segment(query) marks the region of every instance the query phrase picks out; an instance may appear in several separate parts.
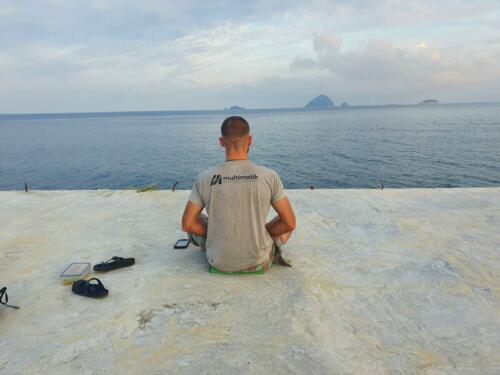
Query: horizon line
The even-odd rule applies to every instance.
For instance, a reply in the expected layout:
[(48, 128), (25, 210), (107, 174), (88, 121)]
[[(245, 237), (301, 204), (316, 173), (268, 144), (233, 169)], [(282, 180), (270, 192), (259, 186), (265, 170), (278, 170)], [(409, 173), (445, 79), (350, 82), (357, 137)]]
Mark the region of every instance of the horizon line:
[(495, 101), (469, 102), (442, 102), (426, 104), (419, 103), (405, 104), (399, 104), (391, 103), (387, 104), (357, 105), (348, 105), (348, 107), (342, 107), (339, 105), (329, 108), (316, 108), (296, 107), (280, 107), (258, 108), (253, 108), (239, 107), (242, 109), (231, 110), (227, 107), (222, 109), (171, 109), (133, 110), (121, 110), (99, 111), (65, 112), (41, 112), (9, 113), (0, 113), (0, 117), (14, 116), (15, 117), (43, 115), (42, 116), (82, 115), (118, 114), (157, 114), (197, 112), (202, 113), (237, 113), (271, 111), (281, 111), (285, 110), (292, 111), (319, 111), (346, 110), (360, 108), (395, 107), (430, 107), (446, 105), (460, 105), (483, 104), (500, 104), (500, 100)]

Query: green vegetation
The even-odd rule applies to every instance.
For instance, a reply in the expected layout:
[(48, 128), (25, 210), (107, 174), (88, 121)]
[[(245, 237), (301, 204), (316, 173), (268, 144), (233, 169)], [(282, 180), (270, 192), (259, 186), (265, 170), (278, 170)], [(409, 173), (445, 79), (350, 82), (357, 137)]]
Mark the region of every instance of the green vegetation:
[(146, 192), (155, 191), (159, 189), (159, 185), (157, 183), (153, 183), (155, 184), (152, 184), (140, 187), (133, 187), (133, 189), (135, 189), (137, 193), (141, 193)]

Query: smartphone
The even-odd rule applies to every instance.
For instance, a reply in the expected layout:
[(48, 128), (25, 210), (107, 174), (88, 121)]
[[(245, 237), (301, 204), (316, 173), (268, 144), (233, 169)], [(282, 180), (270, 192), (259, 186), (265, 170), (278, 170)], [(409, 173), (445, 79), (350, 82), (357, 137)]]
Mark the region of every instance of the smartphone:
[(190, 240), (188, 239), (180, 239), (175, 243), (174, 248), (175, 249), (183, 249), (187, 248), (190, 242)]

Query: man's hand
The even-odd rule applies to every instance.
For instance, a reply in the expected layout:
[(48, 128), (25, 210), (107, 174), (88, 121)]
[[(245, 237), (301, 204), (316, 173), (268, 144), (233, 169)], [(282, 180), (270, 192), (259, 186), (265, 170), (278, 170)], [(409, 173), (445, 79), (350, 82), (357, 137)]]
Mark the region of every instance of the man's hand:
[(200, 215), (204, 207), (196, 204), (190, 201), (186, 205), (182, 219), (182, 230), (186, 232), (201, 236), (206, 237), (207, 233), (207, 219), (205, 215)]
[(266, 224), (266, 228), (272, 237), (276, 237), (286, 233), (292, 232), (296, 226), (296, 220), (294, 212), (288, 199), (286, 197), (279, 200), (272, 204), (273, 207), (278, 214), (278, 216)]

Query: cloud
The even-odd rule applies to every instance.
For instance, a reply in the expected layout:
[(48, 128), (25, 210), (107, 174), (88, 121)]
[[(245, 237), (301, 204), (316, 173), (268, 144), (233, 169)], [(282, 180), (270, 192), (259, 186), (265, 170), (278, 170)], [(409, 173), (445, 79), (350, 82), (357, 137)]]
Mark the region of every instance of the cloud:
[(277, 0), (236, 1), (220, 0), (213, 2), (190, 0), (179, 2), (156, 0), (141, 2), (129, 0), (95, 0), (83, 2), (74, 0), (29, 0), (0, 2), (0, 112), (137, 109), (220, 108), (231, 104), (232, 98), (241, 98), (242, 102), (234, 103), (249, 107), (267, 107), (299, 105), (317, 92), (334, 93), (356, 103), (371, 103), (375, 97), (382, 101), (414, 100), (427, 92), (440, 92), (444, 98), (457, 98), (457, 91), (472, 87), (478, 92), (484, 92), (481, 99), (498, 100), (490, 87), (497, 79), (500, 48), (498, 25), (500, 15), (496, 0), (485, 0), (473, 3), (463, 0), (437, 2), (431, 1), (312, 0), (308, 2)]
[(96, 0), (83, 2), (76, 0), (28, 0), (4, 2), (0, 5), (0, 46), (13, 43), (32, 42), (37, 39), (56, 41), (62, 43), (117, 38), (125, 40), (146, 38), (156, 40), (176, 38), (196, 32), (226, 25), (241, 25), (247, 23), (260, 23), (278, 18), (301, 19), (324, 31), (335, 28), (336, 33), (359, 30), (380, 30), (402, 26), (406, 27), (451, 22), (467, 22), (493, 28), (498, 26), (498, 0), (484, 0), (477, 2), (458, 0), (437, 2), (429, 0), (413, 1), (387, 0), (383, 1), (359, 0), (347, 2), (343, 0), (313, 0), (306, 2), (296, 0), (216, 1), (185, 0), (181, 2), (157, 0), (140, 1), (128, 0)]
[(360, 79), (364, 80), (381, 81), (400, 79), (406, 75), (410, 74), (415, 77), (439, 71), (443, 68), (438, 50), (428, 47), (426, 43), (421, 43), (410, 50), (405, 50), (395, 47), (390, 40), (382, 39), (370, 39), (361, 47), (354, 49), (342, 50), (342, 42), (340, 37), (334, 34), (320, 34), (315, 36), (313, 42), (316, 58), (305, 58), (297, 55), (290, 65), (293, 70), (308, 69), (326, 69), (336, 76), (347, 79), (356, 80)]
[(397, 47), (388, 39), (370, 39), (355, 48), (343, 49), (341, 37), (334, 34), (317, 34), (313, 40), (314, 57), (305, 57), (299, 54), (293, 59), (290, 65), (291, 70), (297, 73), (304, 71), (327, 71), (338, 81), (346, 83), (362, 82), (365, 88), (370, 85), (378, 85), (380, 91), (387, 91), (389, 87), (402, 93), (406, 91), (415, 92), (421, 91), (426, 88), (429, 93), (447, 88), (451, 89), (458, 87), (467, 91), (467, 86), (483, 84), (488, 81), (500, 82), (500, 62), (494, 56), (496, 50), (484, 50), (479, 47), (448, 51), (441, 51), (425, 42), (421, 42), (410, 47)]

